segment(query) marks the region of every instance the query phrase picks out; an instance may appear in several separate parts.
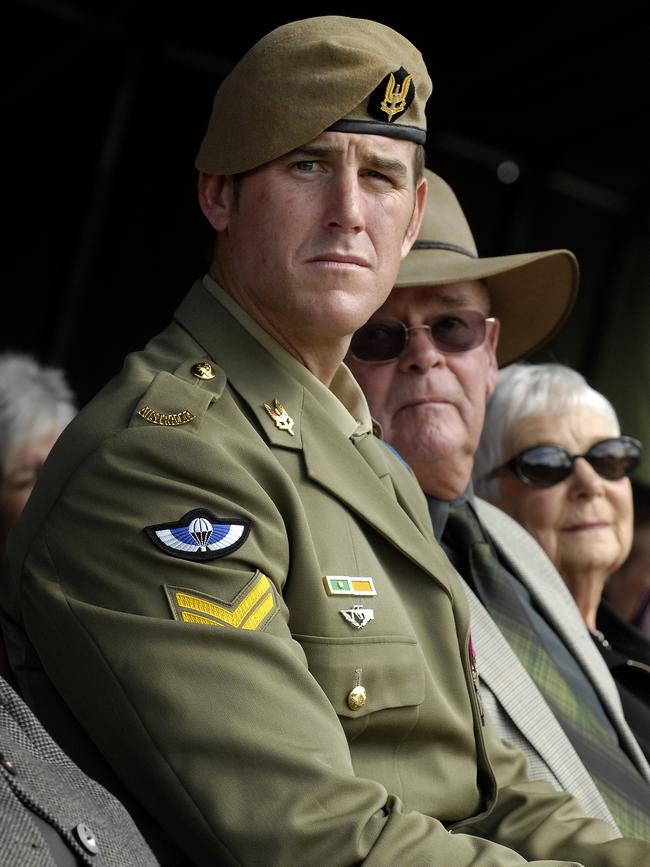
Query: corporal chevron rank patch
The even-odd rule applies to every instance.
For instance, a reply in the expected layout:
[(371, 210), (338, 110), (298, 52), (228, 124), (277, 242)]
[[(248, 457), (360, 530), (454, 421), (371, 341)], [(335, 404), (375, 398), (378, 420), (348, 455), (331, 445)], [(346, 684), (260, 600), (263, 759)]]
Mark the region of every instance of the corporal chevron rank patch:
[(153, 543), (166, 554), (183, 559), (200, 561), (216, 559), (232, 552), (242, 545), (250, 530), (250, 521), (228, 518), (218, 518), (206, 509), (198, 508), (187, 513), (176, 521), (157, 525), (146, 526), (144, 530)]
[(267, 576), (258, 571), (242, 590), (232, 601), (228, 602), (201, 592), (169, 585), (163, 585), (174, 618), (183, 622), (198, 623), (215, 626), (255, 630), (263, 626), (277, 608), (275, 589)]

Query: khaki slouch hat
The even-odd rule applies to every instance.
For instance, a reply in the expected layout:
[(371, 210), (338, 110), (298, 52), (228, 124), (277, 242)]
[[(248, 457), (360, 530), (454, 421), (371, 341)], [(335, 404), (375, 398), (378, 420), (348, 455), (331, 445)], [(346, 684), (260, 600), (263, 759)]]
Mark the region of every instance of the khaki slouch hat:
[(425, 213), (419, 235), (410, 252), (402, 263), (395, 287), (443, 285), (476, 280), (486, 280), (491, 302), (491, 311), (501, 322), (497, 359), (499, 366), (503, 367), (537, 350), (555, 335), (570, 313), (577, 295), (578, 283), (578, 264), (573, 253), (563, 249), (486, 258), (479, 257), (473, 236), (463, 211), (453, 191), (443, 179), (425, 168), (428, 189)]
[(370, 20), (338, 16), (323, 16), (287, 23), (270, 32), (248, 51), (218, 88), (209, 124), (195, 162), (197, 169), (212, 174), (235, 174), (253, 169), (309, 142), (327, 130), (391, 136), (424, 144), (426, 136), (425, 106), (432, 87), (421, 53), (404, 37), (389, 27)]

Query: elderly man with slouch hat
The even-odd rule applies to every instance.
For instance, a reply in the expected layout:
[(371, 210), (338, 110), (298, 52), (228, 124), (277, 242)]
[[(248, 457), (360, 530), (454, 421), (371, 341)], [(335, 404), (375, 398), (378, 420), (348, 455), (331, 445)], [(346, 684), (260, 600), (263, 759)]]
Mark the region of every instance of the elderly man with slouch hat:
[(290, 23), (268, 34), (243, 58), (217, 92), (211, 122), (198, 156), (200, 204), (219, 237), (209, 274), (195, 284), (164, 332), (127, 359), (123, 371), (85, 408), (58, 444), (9, 543), (10, 574), (2, 599), (9, 654), (25, 696), (76, 758), (110, 783), (109, 767), (140, 807), (139, 821), (163, 864), (376, 864), (513, 865), (536, 859), (564, 859), (596, 865), (638, 865), (650, 852), (643, 842), (617, 839), (608, 824), (586, 817), (574, 799), (526, 778), (524, 756), (502, 744), (480, 710), (464, 594), (449, 561), (434, 540), (424, 498), (409, 469), (374, 435), (365, 399), (342, 361), (352, 335), (385, 300), (419, 228), (427, 188), (420, 169), (430, 82), (419, 52), (397, 32), (371, 21), (332, 16)]
[[(569, 251), (559, 250), (481, 259), (457, 198), (443, 179), (426, 169), (428, 185), (427, 204), (420, 234), (402, 267), (390, 298), (353, 337), (348, 362), (364, 389), (371, 410), (386, 438), (413, 468), (426, 495), (435, 532), (462, 576), (470, 607), (473, 640), (479, 663), (482, 698), (502, 737), (520, 746), (528, 758), (530, 779), (545, 779), (576, 796), (588, 813), (611, 823), (626, 835), (650, 839), (650, 770), (626, 721), (612, 679), (594, 647), (562, 578), (537, 543), (504, 513), (473, 495), (470, 479), (484, 419), (486, 398), (494, 388), (497, 370), (537, 347), (557, 330), (570, 310), (577, 285), (577, 265)], [(486, 554), (488, 546), (496, 561), (505, 586), (495, 582)]]

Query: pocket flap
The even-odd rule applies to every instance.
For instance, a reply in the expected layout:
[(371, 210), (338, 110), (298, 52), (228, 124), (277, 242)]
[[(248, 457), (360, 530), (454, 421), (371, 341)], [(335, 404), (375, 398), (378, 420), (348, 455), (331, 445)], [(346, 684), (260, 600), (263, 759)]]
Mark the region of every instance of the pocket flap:
[[(387, 708), (420, 705), (424, 699), (425, 689), (424, 667), (419, 647), (414, 639), (397, 636), (376, 636), (365, 639), (352, 638), (348, 639), (293, 635), (301, 643), (307, 658), (309, 669), (324, 691), (339, 716), (357, 718)], [(365, 705), (353, 710), (348, 704), (348, 695), (357, 684), (365, 688)]]

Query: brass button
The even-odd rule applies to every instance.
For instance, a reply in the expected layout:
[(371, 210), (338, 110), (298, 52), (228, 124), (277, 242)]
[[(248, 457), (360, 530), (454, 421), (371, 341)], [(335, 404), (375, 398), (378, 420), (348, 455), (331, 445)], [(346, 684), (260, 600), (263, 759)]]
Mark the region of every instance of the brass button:
[(348, 693), (347, 700), (348, 707), (352, 710), (359, 710), (365, 705), (367, 697), (365, 688), (362, 686), (356, 686)]
[(214, 378), (215, 374), (213, 366), (208, 361), (203, 361), (194, 364), (191, 369), (191, 373), (197, 378), (205, 380), (210, 380)]

